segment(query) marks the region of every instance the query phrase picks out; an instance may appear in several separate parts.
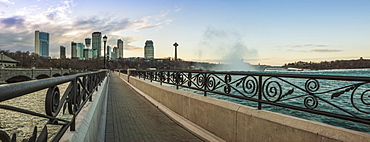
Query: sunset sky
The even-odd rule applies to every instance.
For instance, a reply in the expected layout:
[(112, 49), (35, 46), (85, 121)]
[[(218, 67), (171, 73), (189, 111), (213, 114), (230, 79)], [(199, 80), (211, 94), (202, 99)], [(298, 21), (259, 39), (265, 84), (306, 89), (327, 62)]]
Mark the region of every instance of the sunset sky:
[(108, 46), (116, 46), (117, 39), (123, 39), (125, 43), (124, 57), (143, 57), (143, 47), (147, 39), (154, 40), (155, 58), (174, 57), (174, 51), (173, 43), (178, 42), (178, 57), (188, 61), (201, 61), (219, 63), (231, 58), (254, 64), (280, 65), (297, 61), (319, 61), (344, 60), (364, 58), (370, 58), (370, 0), (211, 0), (102, 0), (98, 1), (92, 0), (0, 0), (0, 49), (14, 51), (34, 51), (34, 31), (38, 30), (50, 33), (50, 56), (59, 58), (59, 45), (67, 46), (67, 57), (70, 57), (70, 47), (71, 41), (83, 43), (85, 38), (90, 37), (92, 32), (99, 31), (108, 36)]

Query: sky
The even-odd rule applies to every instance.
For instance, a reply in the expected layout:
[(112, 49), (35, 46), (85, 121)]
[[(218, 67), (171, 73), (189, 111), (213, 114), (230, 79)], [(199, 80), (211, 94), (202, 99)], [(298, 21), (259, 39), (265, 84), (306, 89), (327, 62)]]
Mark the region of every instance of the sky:
[(187, 61), (221, 63), (231, 60), (237, 60), (253, 64), (274, 65), (279, 66), (298, 61), (314, 62), (338, 60), (347, 60), (363, 58), (370, 58), (370, 0), (232, 0), (105, 0), (0, 0), (0, 50), (27, 51), (34, 52), (34, 32), (38, 30), (50, 33), (50, 57), (59, 58), (59, 46), (67, 46), (67, 57), (70, 57), (70, 52), (71, 41), (83, 43), (85, 38), (91, 37), (92, 32), (98, 31), (107, 36), (109, 46), (115, 47), (118, 39), (122, 39), (124, 43), (124, 57), (143, 57), (145, 40), (153, 40), (155, 58), (174, 57), (174, 42), (178, 43), (178, 57)]

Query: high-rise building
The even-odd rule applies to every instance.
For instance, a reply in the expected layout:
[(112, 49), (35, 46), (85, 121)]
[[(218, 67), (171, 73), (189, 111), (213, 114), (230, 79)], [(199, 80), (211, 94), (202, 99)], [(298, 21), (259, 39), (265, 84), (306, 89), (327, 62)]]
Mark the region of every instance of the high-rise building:
[(117, 47), (114, 47), (113, 49), (113, 53), (115, 53), (115, 56), (114, 56), (116, 59), (119, 58), (118, 52), (119, 52)]
[(84, 51), (85, 45), (82, 43), (77, 43), (77, 55), (79, 58), (83, 58), (84, 56)]
[(73, 42), (71, 42), (71, 59), (78, 59), (77, 52), (77, 43)]
[(116, 57), (119, 58), (123, 58), (123, 47), (124, 49), (123, 45), (123, 41), (120, 39), (118, 39), (117, 42), (118, 51), (116, 53)]
[(97, 50), (93, 50), (92, 48), (92, 58), (97, 58)]
[(41, 56), (45, 57), (49, 57), (49, 33), (43, 32), (41, 32), (37, 30), (36, 32), (35, 30), (35, 53)]
[(146, 59), (153, 59), (154, 57), (154, 50), (153, 41), (151, 40), (147, 40), (145, 43), (144, 51), (144, 55)]
[(106, 50), (107, 57), (105, 57), (109, 60), (110, 60), (112, 56), (110, 55), (111, 53), (111, 49), (113, 49), (109, 46), (107, 46), (107, 52)]
[(87, 59), (91, 59), (93, 55), (93, 50), (91, 49), (86, 48), (84, 49), (83, 50), (84, 58)]
[(101, 51), (102, 37), (101, 32), (93, 32), (92, 35), (92, 49), (97, 51), (97, 57), (101, 57)]
[(85, 38), (85, 43), (86, 47), (90, 47), (91, 43), (91, 38)]
[(62, 46), (60, 46), (60, 59), (65, 59), (66, 57), (66, 47)]
[(111, 54), (110, 60), (116, 60), (117, 55), (116, 54), (115, 52), (111, 52), (110, 56)]
[(83, 43), (79, 43), (71, 42), (71, 49), (72, 59), (80, 59), (84, 57), (84, 51), (85, 45)]

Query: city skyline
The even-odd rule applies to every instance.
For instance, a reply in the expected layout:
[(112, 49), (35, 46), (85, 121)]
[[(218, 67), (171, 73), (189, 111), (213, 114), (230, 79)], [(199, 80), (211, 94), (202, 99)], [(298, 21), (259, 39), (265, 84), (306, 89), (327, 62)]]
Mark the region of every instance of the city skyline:
[(91, 33), (98, 31), (109, 38), (107, 44), (112, 47), (117, 46), (117, 39), (123, 39), (125, 57), (143, 57), (143, 44), (148, 38), (156, 42), (155, 53), (155, 58), (173, 57), (174, 53), (173, 43), (179, 43), (178, 52), (178, 58), (190, 61), (212, 62), (216, 63), (228, 61), (230, 57), (254, 64), (280, 65), (297, 61), (322, 61), (356, 59), (360, 57), (370, 58), (370, 43), (368, 39), (370, 32), (368, 13), (370, 13), (370, 1), (364, 0), (351, 1), (337, 0), (322, 1), (318, 0), (308, 0), (296, 1), (292, 0), (274, 1), (261, 1), (247, 0), (223, 1), (219, 0), (211, 1), (204, 0), (196, 1), (176, 1), (162, 0), (148, 1), (144, 0), (125, 2), (114, 0), (101, 1), (69, 0), (60, 1), (38, 0), (23, 1), (17, 0), (0, 0), (0, 49), (14, 51), (34, 51), (34, 31), (38, 30), (50, 33), (49, 57), (59, 57), (59, 46), (67, 47), (66, 53), (67, 57), (71, 57), (70, 45), (72, 41), (79, 43), (85, 43), (84, 39), (91, 36)]

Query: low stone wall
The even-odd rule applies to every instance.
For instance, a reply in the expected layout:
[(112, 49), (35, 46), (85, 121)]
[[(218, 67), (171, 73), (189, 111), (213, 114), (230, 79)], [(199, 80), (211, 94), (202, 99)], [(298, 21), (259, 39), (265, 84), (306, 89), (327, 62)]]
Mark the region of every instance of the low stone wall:
[(175, 89), (128, 76), (124, 74), (120, 74), (124, 79), (137, 88), (173, 111), (212, 133), (221, 138), (227, 141), (321, 141), (325, 142), (330, 141), (370, 141), (370, 134), (359, 132), (325, 124), (272, 112), (264, 110), (258, 110), (254, 108), (226, 101), (208, 97), (180, 90)]
[(86, 104), (76, 118), (76, 129), (75, 131), (71, 131), (68, 129), (61, 139), (60, 142), (83, 142), (100, 141), (104, 141), (105, 129), (105, 122), (107, 100), (107, 89), (109, 82), (109, 76), (107, 76), (103, 81), (96, 92), (93, 93), (93, 101)]

